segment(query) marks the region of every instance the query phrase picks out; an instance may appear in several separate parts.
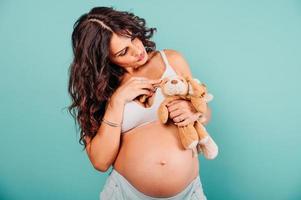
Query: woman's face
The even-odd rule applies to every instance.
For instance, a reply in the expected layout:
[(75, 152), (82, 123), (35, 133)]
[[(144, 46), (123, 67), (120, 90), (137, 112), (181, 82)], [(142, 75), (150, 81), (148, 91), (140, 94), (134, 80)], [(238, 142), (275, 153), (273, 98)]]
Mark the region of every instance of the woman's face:
[(130, 73), (132, 72), (140, 66), (144, 64), (148, 59), (148, 55), (142, 42), (139, 38), (132, 38), (124, 36), (116, 35), (118, 34), (113, 33), (110, 43), (110, 50), (109, 57), (111, 61), (112, 62), (124, 68)]

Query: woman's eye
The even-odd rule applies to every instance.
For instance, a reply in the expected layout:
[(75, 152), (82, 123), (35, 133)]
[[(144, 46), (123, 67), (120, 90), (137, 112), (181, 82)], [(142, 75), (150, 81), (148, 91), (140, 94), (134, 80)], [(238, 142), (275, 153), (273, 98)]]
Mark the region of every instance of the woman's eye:
[(120, 56), (124, 56), (127, 52), (127, 48), (123, 54), (120, 54)]
[[(120, 54), (120, 56), (122, 56), (126, 55), (127, 51), (127, 48), (123, 54)], [(132, 37), (131, 35), (131, 41), (132, 41), (137, 37), (133, 35)]]

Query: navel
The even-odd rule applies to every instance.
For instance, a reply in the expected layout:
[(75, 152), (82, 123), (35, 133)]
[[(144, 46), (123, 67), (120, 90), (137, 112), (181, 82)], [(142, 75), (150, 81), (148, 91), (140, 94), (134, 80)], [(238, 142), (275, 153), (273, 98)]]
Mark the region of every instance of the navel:
[(164, 160), (161, 160), (160, 162), (160, 166), (161, 164), (162, 166), (167, 164), (168, 163)]

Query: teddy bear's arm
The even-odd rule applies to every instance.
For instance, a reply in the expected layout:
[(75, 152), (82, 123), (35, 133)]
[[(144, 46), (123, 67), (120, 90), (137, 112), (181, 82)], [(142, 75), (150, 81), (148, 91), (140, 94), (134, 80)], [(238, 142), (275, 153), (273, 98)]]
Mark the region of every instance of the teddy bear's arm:
[(181, 99), (180, 98), (179, 96), (170, 96), (172, 97), (167, 97), (161, 104), (158, 110), (158, 116), (160, 120), (162, 123), (166, 123), (168, 119), (169, 115), (169, 110), (168, 112), (167, 104), (172, 101), (177, 99)]
[(200, 142), (197, 146), (198, 152), (202, 152), (203, 153), (205, 158), (211, 160), (216, 158), (219, 152), (219, 149), (217, 145), (210, 135), (208, 135), (208, 142), (207, 140), (206, 144), (200, 144)]
[(167, 122), (168, 118), (168, 110), (166, 104), (167, 103), (162, 102), (158, 110), (158, 116), (160, 121), (165, 124)]
[(158, 110), (158, 116), (161, 122), (165, 124), (167, 121), (169, 116), (168, 107), (167, 109), (167, 104), (171, 101), (173, 100), (170, 98), (166, 98), (160, 105), (159, 109)]

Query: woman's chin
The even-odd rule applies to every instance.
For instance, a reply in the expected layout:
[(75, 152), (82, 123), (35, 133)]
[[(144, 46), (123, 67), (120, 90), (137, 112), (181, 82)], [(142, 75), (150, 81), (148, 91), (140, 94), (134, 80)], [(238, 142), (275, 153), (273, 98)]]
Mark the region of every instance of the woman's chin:
[(145, 59), (138, 61), (136, 67), (135, 65), (135, 69), (137, 69), (145, 64), (147, 59), (143, 58)]

